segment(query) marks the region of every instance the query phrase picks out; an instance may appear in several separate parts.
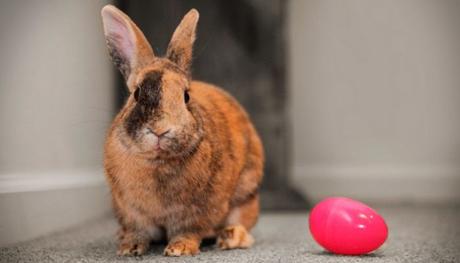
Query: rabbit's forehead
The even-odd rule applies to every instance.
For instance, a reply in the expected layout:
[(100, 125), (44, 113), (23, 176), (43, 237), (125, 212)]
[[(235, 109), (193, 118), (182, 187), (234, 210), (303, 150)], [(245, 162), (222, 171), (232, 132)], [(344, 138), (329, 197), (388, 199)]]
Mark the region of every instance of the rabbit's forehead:
[(173, 85), (178, 85), (184, 87), (188, 86), (189, 80), (187, 76), (176, 66), (171, 63), (162, 63), (158, 66), (159, 62), (149, 67), (144, 68), (137, 76), (136, 80), (134, 85), (139, 87), (146, 83), (155, 84), (151, 81), (157, 81), (161, 80), (162, 83), (168, 86), (172, 84)]
[(169, 89), (173, 90), (174, 88), (172, 87), (178, 87), (180, 92), (183, 92), (183, 88), (184, 90), (187, 86), (188, 88), (189, 83), (188, 79), (182, 75), (174, 72), (168, 71), (164, 71), (162, 79), (163, 85)]
[(159, 89), (166, 89), (162, 92), (171, 92), (176, 93), (177, 91), (181, 92), (188, 87), (189, 83), (188, 79), (180, 75), (173, 72), (160, 70), (153, 70), (155, 71), (150, 71), (143, 74), (142, 78), (137, 82), (136, 87), (141, 88), (145, 90), (151, 90), (153, 91)]

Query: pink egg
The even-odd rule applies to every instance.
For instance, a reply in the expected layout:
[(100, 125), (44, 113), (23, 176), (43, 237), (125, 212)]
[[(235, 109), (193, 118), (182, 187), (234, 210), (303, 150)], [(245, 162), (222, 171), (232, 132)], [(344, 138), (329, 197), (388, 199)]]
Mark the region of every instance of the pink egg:
[(359, 255), (368, 253), (377, 249), (384, 243), (388, 235), (388, 229), (384, 220), (378, 213), (368, 206), (360, 202), (348, 198), (338, 197), (332, 197), (324, 200), (317, 204), (310, 213), (309, 222), (310, 231), (315, 240), (324, 248), (333, 253), (347, 255)]

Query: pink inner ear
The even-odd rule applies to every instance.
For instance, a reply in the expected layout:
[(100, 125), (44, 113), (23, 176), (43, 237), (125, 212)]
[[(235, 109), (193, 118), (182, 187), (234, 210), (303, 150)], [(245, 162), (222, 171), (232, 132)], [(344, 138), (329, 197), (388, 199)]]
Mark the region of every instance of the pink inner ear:
[(132, 31), (130, 31), (128, 23), (121, 17), (111, 12), (104, 12), (103, 15), (104, 30), (107, 38), (120, 54), (130, 61), (132, 61), (135, 45)]

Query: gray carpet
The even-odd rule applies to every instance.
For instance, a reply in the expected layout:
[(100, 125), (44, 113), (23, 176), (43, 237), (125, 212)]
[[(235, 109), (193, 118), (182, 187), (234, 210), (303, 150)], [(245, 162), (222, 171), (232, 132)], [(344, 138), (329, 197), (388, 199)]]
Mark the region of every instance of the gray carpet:
[(168, 258), (161, 256), (163, 245), (154, 246), (147, 255), (136, 258), (120, 258), (115, 255), (116, 247), (114, 236), (116, 224), (112, 218), (104, 218), (73, 229), (14, 246), (0, 248), (0, 262), (236, 262), (240, 263), (249, 262), (460, 262), (460, 209), (443, 207), (439, 208), (407, 207), (377, 209), (386, 218), (390, 231), (389, 238), (382, 248), (368, 256), (356, 257), (336, 256), (323, 251), (312, 239), (307, 229), (307, 213), (301, 213), (263, 214), (257, 227), (253, 232), (256, 238), (256, 244), (253, 248), (246, 250), (220, 251), (210, 246), (202, 247), (202, 253), (195, 257), (179, 258)]

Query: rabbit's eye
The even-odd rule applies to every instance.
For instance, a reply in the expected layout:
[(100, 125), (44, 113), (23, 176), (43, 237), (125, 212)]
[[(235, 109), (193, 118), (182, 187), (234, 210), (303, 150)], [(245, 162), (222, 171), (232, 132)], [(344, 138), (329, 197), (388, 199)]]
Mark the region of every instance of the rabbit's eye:
[(140, 88), (139, 87), (135, 89), (137, 90), (135, 90), (133, 95), (134, 95), (135, 100), (138, 101), (140, 92)]
[(184, 94), (184, 99), (185, 103), (188, 103), (190, 99), (190, 97), (188, 91), (185, 91)]

